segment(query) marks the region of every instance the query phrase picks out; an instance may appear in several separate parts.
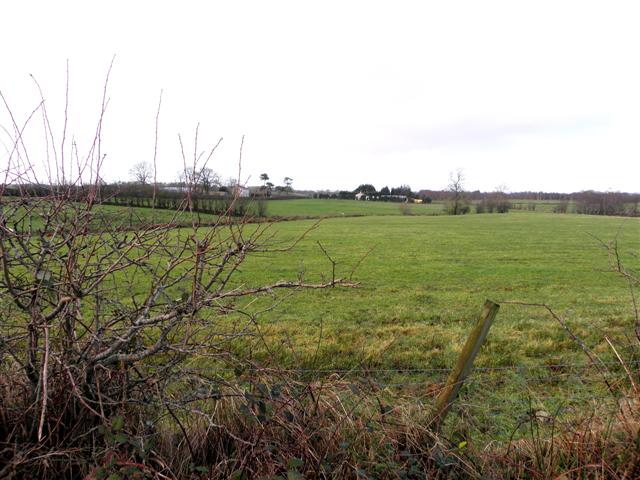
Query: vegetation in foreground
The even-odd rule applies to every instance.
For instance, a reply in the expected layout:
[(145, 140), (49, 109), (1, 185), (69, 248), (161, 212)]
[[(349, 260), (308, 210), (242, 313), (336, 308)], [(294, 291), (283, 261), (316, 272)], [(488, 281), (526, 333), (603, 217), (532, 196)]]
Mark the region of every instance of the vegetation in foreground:
[[(419, 478), (427, 470), (437, 477), (522, 477), (578, 469), (596, 456), (615, 472), (623, 472), (638, 459), (618, 443), (637, 432), (635, 406), (610, 410), (629, 394), (621, 367), (608, 370), (617, 387), (607, 392), (602, 381), (579, 392), (608, 398), (593, 404), (593, 412), (614, 422), (606, 427), (573, 412), (568, 425), (557, 425), (544, 390), (559, 398), (573, 378), (560, 382), (554, 365), (585, 360), (578, 346), (545, 311), (531, 307), (505, 305), (478, 361), (479, 368), (549, 363), (550, 378), (526, 379), (506, 374), (467, 382), (460, 403), (445, 426), (447, 435), (436, 435), (430, 427), (431, 399), (443, 381), (428, 374), (450, 367), (483, 298), (551, 304), (562, 312), (573, 333), (586, 340), (590, 350), (604, 354), (603, 332), (617, 345), (626, 344), (633, 320), (627, 296), (629, 285), (604, 272), (609, 266), (606, 251), (593, 237), (607, 238), (613, 231), (628, 248), (637, 248), (639, 224), (633, 219), (527, 214), (420, 217), (368, 217), (325, 220), (319, 226), (306, 221), (261, 226), (219, 222), (217, 227), (175, 231), (170, 225), (114, 234), (109, 228), (87, 234), (83, 226), (106, 217), (63, 201), (60, 207), (32, 211), (45, 217), (40, 224), (59, 225), (51, 237), (34, 236), (35, 230), (3, 228), (4, 276), (2, 305), (8, 356), (2, 374), (1, 432), (11, 443), (5, 444), (3, 474), (42, 477), (83, 474), (91, 478), (242, 478), (287, 476), (291, 478)], [(498, 429), (487, 428), (491, 418), (469, 406), (503, 402), (524, 388), (532, 403), (519, 428), (497, 419)], [(324, 287), (319, 291), (279, 296), (279, 288)], [(491, 438), (501, 440), (489, 454), (481, 449)], [(568, 434), (582, 443), (579, 451), (571, 451)], [(40, 252), (48, 244), (45, 258), (14, 253)], [(597, 372), (574, 377), (580, 382), (597, 378)], [(40, 292), (29, 308), (23, 303), (33, 291)], [(539, 421), (541, 411), (552, 418), (552, 426)], [(300, 375), (300, 368), (316, 370), (311, 377)], [(397, 371), (381, 380), (380, 369)], [(333, 288), (358, 282), (357, 289)], [(519, 433), (508, 443), (508, 432)]]

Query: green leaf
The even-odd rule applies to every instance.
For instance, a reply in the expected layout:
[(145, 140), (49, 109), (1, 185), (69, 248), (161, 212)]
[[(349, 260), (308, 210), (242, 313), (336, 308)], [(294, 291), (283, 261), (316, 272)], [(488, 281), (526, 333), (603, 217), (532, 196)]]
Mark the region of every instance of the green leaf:
[(114, 432), (117, 432), (121, 430), (124, 426), (124, 421), (123, 417), (119, 416), (112, 418), (112, 428)]

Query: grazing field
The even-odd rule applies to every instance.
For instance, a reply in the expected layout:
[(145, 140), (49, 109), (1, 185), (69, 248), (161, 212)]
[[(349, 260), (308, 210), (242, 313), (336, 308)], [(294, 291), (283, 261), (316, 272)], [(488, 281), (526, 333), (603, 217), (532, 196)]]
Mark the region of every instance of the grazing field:
[[(589, 363), (586, 355), (550, 313), (541, 307), (514, 305), (506, 302), (544, 303), (551, 307), (577, 336), (606, 361), (615, 360), (603, 336), (608, 335), (623, 353), (634, 334), (634, 313), (627, 283), (609, 271), (607, 250), (595, 238), (608, 241), (617, 236), (627, 262), (639, 264), (631, 254), (640, 250), (640, 222), (636, 219), (515, 212), (507, 214), (426, 217), (376, 216), (325, 220), (290, 253), (251, 259), (243, 267), (242, 280), (255, 285), (304, 274), (307, 281), (318, 281), (331, 272), (330, 263), (318, 246), (318, 241), (337, 263), (337, 276), (348, 277), (361, 258), (369, 252), (352, 276), (361, 287), (299, 292), (285, 299), (277, 308), (258, 316), (256, 340), (237, 342), (237, 353), (290, 369), (310, 370), (321, 376), (339, 372), (368, 370), (376, 383), (430, 404), (429, 394), (447, 377), (486, 297), (503, 305), (477, 360), (478, 373), (462, 388), (460, 405), (476, 430), (459, 432), (459, 439), (506, 440), (533, 408), (569, 421), (575, 414), (597, 406), (602, 411), (616, 406), (594, 368), (572, 367)], [(294, 239), (312, 225), (310, 221), (276, 224), (279, 240)]]
[[(373, 248), (352, 277), (361, 283), (360, 288), (297, 293), (275, 310), (260, 317), (259, 324), (284, 363), (297, 366), (343, 368), (363, 364), (391, 368), (450, 367), (485, 298), (500, 302), (511, 301), (546, 303), (564, 317), (577, 334), (602, 351), (604, 332), (619, 340), (633, 331), (633, 315), (627, 284), (608, 270), (607, 252), (594, 237), (607, 241), (617, 237), (625, 252), (637, 252), (640, 246), (640, 222), (636, 219), (511, 212), (506, 215), (488, 215), (417, 217), (368, 217), (325, 220), (290, 253), (252, 259), (243, 267), (242, 278), (249, 284), (294, 277), (304, 270), (307, 280), (320, 280), (320, 272), (330, 273), (330, 264), (315, 242), (320, 242), (337, 262), (337, 276), (348, 276), (361, 257)], [(577, 347), (543, 308), (503, 305), (478, 363), (489, 366), (563, 361), (580, 355)], [(283, 223), (275, 226), (280, 240), (295, 238), (311, 225), (309, 221)]]
[[(445, 214), (445, 202), (434, 202), (430, 204), (412, 204), (350, 200), (306, 199), (260, 201), (243, 199), (247, 217), (252, 219), (269, 218), (294, 220), (342, 217), (383, 216), (431, 216)], [(219, 219), (219, 215), (197, 212), (192, 213), (187, 210), (176, 210), (135, 206), (102, 205), (94, 206), (98, 215), (95, 224), (102, 224), (103, 219), (115, 229), (133, 229), (152, 224), (174, 224), (178, 226), (190, 226), (194, 223), (202, 225), (213, 224)], [(557, 203), (541, 201), (532, 202), (522, 201), (515, 201), (511, 204), (518, 210), (532, 211), (536, 213), (551, 213)], [(535, 210), (529, 210), (529, 204), (536, 204)], [(475, 213), (474, 205), (471, 205), (470, 215)], [(17, 212), (14, 218), (21, 218)]]
[[(138, 340), (121, 343), (127, 359), (130, 346), (168, 344), (168, 350), (139, 364), (161, 373), (186, 351), (203, 352), (185, 357), (181, 369), (172, 371), (171, 395), (179, 393), (190, 406), (192, 390), (217, 407), (223, 391), (241, 403), (228, 406), (248, 422), (255, 406), (261, 419), (269, 412), (266, 401), (279, 402), (282, 385), (291, 386), (292, 400), (308, 391), (317, 409), (316, 393), (329, 384), (326, 394), (363, 421), (357, 435), (394, 424), (394, 418), (415, 426), (429, 425), (434, 403), (487, 297), (501, 304), (500, 312), (443, 428), (452, 446), (470, 444), (473, 448), (523, 439), (535, 428), (545, 438), (554, 435), (555, 425), (570, 426), (591, 412), (598, 418), (611, 419), (628, 389), (624, 371), (617, 362), (607, 369), (607, 384), (585, 355), (577, 338), (606, 362), (615, 361), (605, 334), (627, 361), (639, 361), (631, 347), (636, 321), (628, 283), (612, 271), (605, 243), (617, 238), (625, 265), (639, 267), (640, 219), (521, 211), (499, 214), (452, 216), (439, 214), (401, 215), (397, 204), (304, 200), (269, 203), (289, 209), (284, 215), (293, 221), (242, 224), (237, 217), (213, 232), (206, 224), (196, 229), (153, 226), (135, 233), (110, 231), (172, 221), (190, 224), (190, 214), (139, 208), (99, 207), (108, 220), (105, 232), (81, 230), (76, 237), (78, 254), (88, 256), (91, 269), (104, 257), (132, 258), (131, 268), (113, 270), (101, 287), (117, 294), (107, 302), (107, 317), (118, 314), (116, 339), (149, 324)], [(302, 290), (255, 289), (283, 280), (303, 279), (310, 284), (327, 283), (334, 274), (358, 285)], [(67, 277), (66, 242), (53, 273), (43, 280), (44, 289)], [(259, 244), (226, 283), (214, 273), (235, 260)], [(230, 294), (208, 297), (197, 311), (193, 305), (202, 286)], [(82, 203), (72, 203), (63, 215), (66, 222), (82, 218)], [(91, 319), (100, 302), (83, 301), (82, 319)], [(175, 312), (173, 327), (159, 323), (167, 312)], [(363, 210), (332, 217), (343, 205)], [(21, 244), (21, 229), (15, 228), (12, 246)], [(324, 220), (294, 219), (303, 216), (330, 216)], [(412, 205), (426, 213), (435, 206)], [(256, 230), (264, 232), (256, 242), (250, 234)], [(208, 248), (215, 256), (201, 264)], [(171, 265), (169, 277), (162, 274), (164, 264)], [(92, 328), (79, 326), (83, 339)], [(149, 304), (161, 315), (146, 314)], [(548, 305), (559, 316), (555, 318), (541, 304)], [(64, 230), (49, 233), (56, 240)], [(148, 299), (161, 294), (160, 303)], [(12, 323), (20, 318), (6, 314)], [(264, 241), (276, 250), (263, 248)]]
[[(295, 279), (302, 273), (308, 282), (317, 282), (331, 275), (331, 263), (319, 247), (318, 241), (336, 261), (336, 277), (351, 277), (360, 287), (296, 292), (275, 309), (258, 316), (262, 338), (253, 344), (245, 339), (237, 344), (238, 351), (265, 358), (266, 352), (281, 365), (308, 368), (350, 368), (364, 365), (379, 368), (450, 368), (485, 298), (501, 302), (545, 303), (563, 316), (572, 329), (597, 349), (606, 350), (603, 334), (619, 339), (633, 332), (633, 312), (627, 284), (609, 270), (607, 251), (597, 239), (607, 242), (617, 237), (628, 262), (639, 262), (630, 254), (640, 249), (640, 220), (628, 218), (513, 211), (509, 213), (455, 216), (437, 215), (443, 204), (407, 205), (415, 215), (401, 215), (399, 204), (342, 200), (289, 200), (268, 202), (269, 214), (286, 217), (332, 217), (344, 210), (345, 218), (326, 218), (289, 252), (250, 256), (234, 280), (255, 286), (283, 279)], [(478, 362), (484, 366), (496, 366), (560, 362), (581, 357), (578, 347), (543, 308), (504, 304)], [(191, 224), (191, 213), (100, 205), (100, 211), (114, 227), (132, 228), (151, 223)], [(315, 225), (316, 220), (298, 220), (270, 225), (273, 240), (279, 247), (293, 241)], [(193, 215), (204, 223), (214, 223), (217, 215)], [(141, 281), (140, 292), (150, 287)]]

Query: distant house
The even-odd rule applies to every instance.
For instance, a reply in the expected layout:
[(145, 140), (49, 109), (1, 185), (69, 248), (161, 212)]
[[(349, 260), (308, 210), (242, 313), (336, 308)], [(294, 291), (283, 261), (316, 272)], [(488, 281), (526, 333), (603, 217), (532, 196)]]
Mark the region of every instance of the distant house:
[(356, 201), (357, 200), (367, 200), (368, 198), (368, 197), (365, 193), (361, 192), (357, 193), (355, 196)]

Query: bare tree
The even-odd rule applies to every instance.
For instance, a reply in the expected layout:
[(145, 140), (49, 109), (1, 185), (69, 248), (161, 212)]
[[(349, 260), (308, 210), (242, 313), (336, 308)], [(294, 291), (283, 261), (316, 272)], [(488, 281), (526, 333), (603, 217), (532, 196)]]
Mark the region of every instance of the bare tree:
[(509, 200), (507, 192), (508, 192), (508, 187), (504, 184), (500, 184), (495, 188), (494, 192), (491, 192), (486, 199), (482, 200), (487, 206), (490, 212), (496, 211), (498, 213), (506, 213), (510, 210), (511, 206), (511, 202)]
[(465, 180), (463, 170), (459, 169), (455, 172), (450, 173), (448, 189), (450, 193), (450, 203), (448, 209), (449, 213), (453, 215), (468, 213), (469, 208), (465, 199), (464, 180)]
[(153, 178), (153, 167), (150, 163), (146, 162), (138, 162), (132, 166), (132, 167), (129, 171), (129, 175), (133, 178), (135, 182), (140, 184), (145, 185)]
[(205, 167), (197, 169), (190, 168), (183, 169), (178, 172), (178, 179), (179, 183), (186, 187), (190, 187), (194, 191), (198, 191), (204, 193), (209, 193), (212, 188), (221, 186), (221, 180), (219, 174), (209, 168)]
[(196, 184), (201, 188), (202, 192), (208, 194), (213, 187), (219, 187), (221, 183), (220, 176), (210, 168), (204, 167), (197, 172), (196, 180)]

